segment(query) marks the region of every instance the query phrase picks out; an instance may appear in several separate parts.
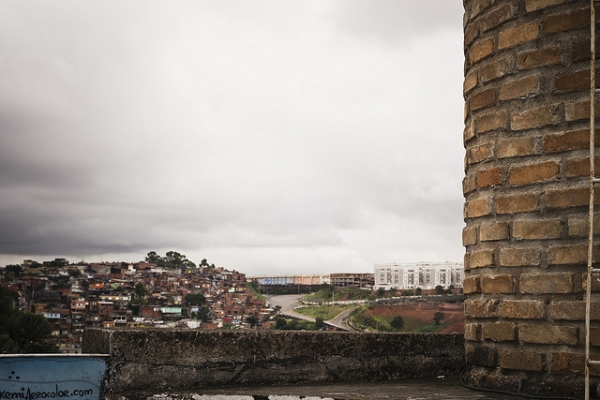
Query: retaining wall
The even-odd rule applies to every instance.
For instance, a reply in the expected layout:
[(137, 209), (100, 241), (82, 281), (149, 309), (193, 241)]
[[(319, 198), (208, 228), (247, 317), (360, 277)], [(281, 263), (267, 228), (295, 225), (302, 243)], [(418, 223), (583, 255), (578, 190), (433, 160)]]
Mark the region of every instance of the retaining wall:
[(413, 377), (457, 376), (464, 366), (464, 340), (461, 334), (392, 334), (288, 331), (207, 331), (164, 329), (137, 329), (125, 330), (103, 329), (87, 329), (84, 334), (83, 353), (111, 354), (107, 376), (110, 393), (121, 393), (170, 389), (188, 389), (215, 385), (305, 383), (322, 382), (392, 380)]

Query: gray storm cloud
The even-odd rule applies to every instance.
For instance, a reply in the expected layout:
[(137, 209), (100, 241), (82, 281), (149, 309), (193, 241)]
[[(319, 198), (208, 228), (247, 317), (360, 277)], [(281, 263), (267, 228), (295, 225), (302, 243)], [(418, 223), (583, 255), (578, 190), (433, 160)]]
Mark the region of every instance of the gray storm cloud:
[(193, 260), (202, 258), (249, 273), (368, 270), (377, 262), (460, 259), (462, 219), (462, 5), (458, 2), (372, 1), (244, 2), (144, 2), (42, 1), (19, 0), (0, 3), (0, 136), (0, 265), (30, 258), (58, 257), (139, 260), (149, 251), (180, 250)]

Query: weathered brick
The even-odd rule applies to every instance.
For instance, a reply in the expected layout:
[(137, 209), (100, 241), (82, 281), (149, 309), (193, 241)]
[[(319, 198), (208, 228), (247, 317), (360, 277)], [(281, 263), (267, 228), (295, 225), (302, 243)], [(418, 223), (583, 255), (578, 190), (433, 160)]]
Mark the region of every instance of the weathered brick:
[(480, 241), (494, 241), (507, 239), (509, 236), (509, 228), (508, 223), (503, 222), (501, 223), (492, 223), (484, 224), (480, 225)]
[(555, 105), (551, 105), (533, 109), (529, 109), (522, 112), (513, 114), (510, 123), (511, 129), (518, 131), (521, 130), (537, 128), (549, 125), (554, 125), (560, 122), (559, 108)]
[(503, 300), (498, 307), (498, 316), (502, 318), (519, 319), (546, 319), (545, 303), (543, 301), (531, 300)]
[[(557, 320), (580, 321), (585, 320), (585, 313), (586, 305), (584, 301), (552, 301), (549, 306), (550, 312), (550, 318)], [(591, 320), (600, 320), (600, 303), (596, 302), (591, 302)]]
[[(567, 176), (589, 176), (590, 172), (590, 168), (589, 157), (580, 159), (568, 160), (566, 164), (565, 172)], [(594, 174), (600, 174), (600, 156), (596, 156), (594, 159)]]
[(477, 323), (466, 323), (464, 329), (464, 336), (465, 340), (478, 341), (480, 340), (481, 330), (481, 324)]
[(477, 189), (476, 178), (476, 174), (468, 174), (463, 180), (463, 192), (465, 195)]
[[(557, 91), (562, 92), (585, 90), (589, 90), (590, 84), (590, 74), (589, 69), (579, 71), (566, 73), (558, 76), (554, 79), (554, 84)], [(596, 86), (597, 88), (600, 81), (600, 74), (597, 70), (595, 80), (596, 78)]]
[(466, 75), (464, 80), (463, 87), (463, 92), (465, 95), (477, 86), (478, 80), (478, 71), (477, 69), (473, 69)]
[(558, 162), (550, 161), (536, 164), (509, 168), (509, 185), (519, 185), (528, 184), (536, 182), (542, 182), (557, 178), (559, 174), (560, 168)]
[(467, 150), (467, 156), (466, 154), (468, 164), (472, 164), (487, 160), (492, 157), (492, 144), (482, 144), (484, 145), (476, 146), (472, 147)]
[(583, 264), (587, 263), (587, 244), (579, 244), (577, 245), (562, 245), (550, 246), (547, 251), (547, 260), (548, 264), (553, 265), (579, 264)]
[(495, 367), (497, 362), (497, 353), (495, 348), (491, 347), (478, 345), (474, 345), (469, 343), (465, 345), (465, 352), (466, 362), (471, 365), (481, 366), (488, 367)]
[[(589, 217), (587, 216), (572, 215), (568, 217), (568, 232), (569, 236), (587, 237), (589, 233), (589, 223), (588, 225)], [(595, 215), (593, 224), (594, 228), (594, 234), (600, 233), (600, 215)]]
[(469, 101), (471, 111), (473, 111), (487, 107), (495, 103), (495, 88), (490, 88), (471, 95)]
[(481, 335), (481, 340), (502, 341), (512, 341), (516, 340), (516, 324), (509, 322), (501, 321), (499, 322), (483, 324), (482, 326)]
[(485, 197), (474, 200), (467, 201), (465, 208), (467, 218), (473, 218), (482, 216), (490, 214), (490, 198)]
[[(591, 286), (592, 293), (593, 292), (599, 292), (600, 290), (600, 274), (598, 273), (592, 273)], [(582, 291), (586, 291), (587, 289), (587, 271), (581, 274), (582, 277), (581, 286)]]
[(526, 70), (555, 64), (561, 62), (562, 51), (561, 53), (561, 47), (555, 46), (553, 47), (549, 47), (537, 50), (531, 50), (519, 52), (516, 59), (516, 66), (518, 70)]
[(466, 294), (478, 293), (481, 292), (480, 285), (480, 277), (478, 276), (468, 276), (470, 277), (466, 277), (463, 281), (463, 293)]
[(471, 20), (484, 11), (491, 5), (493, 1), (491, 0), (480, 0), (482, 1), (477, 1), (469, 3), (469, 8), (468, 10), (469, 20)]
[(483, 275), (481, 278), (481, 288), (483, 293), (514, 293), (514, 279), (512, 275)]
[(516, 248), (512, 247), (510, 248), (506, 248), (500, 249), (499, 260), (499, 265), (506, 267), (533, 266), (537, 266), (540, 264), (541, 254), (541, 250), (538, 248)]
[(548, 16), (544, 20), (544, 31), (546, 34), (562, 32), (582, 28), (590, 25), (590, 8), (586, 9), (582, 9), (569, 13), (562, 13)]
[(523, 43), (530, 42), (539, 38), (540, 31), (538, 22), (535, 21), (504, 30), (498, 35), (498, 49), (501, 50), (513, 47)]
[(510, 70), (511, 63), (511, 59), (507, 57), (503, 58), (495, 59), (489, 63), (481, 67), (479, 73), (481, 81), (485, 83), (502, 77), (507, 74)]
[(527, 194), (503, 195), (496, 197), (494, 207), (496, 214), (512, 214), (526, 212), (531, 212), (537, 210), (538, 204), (540, 199), (540, 195), (536, 193), (531, 193)]
[(600, 346), (600, 328), (592, 327), (590, 329), (590, 342), (591, 346), (595, 346), (596, 347)]
[[(551, 372), (557, 374), (583, 374), (585, 362), (585, 355), (583, 354), (568, 352), (553, 352), (552, 355)], [(600, 367), (596, 365), (590, 365), (590, 375), (595, 376), (600, 376)], [(595, 359), (593, 355), (591, 359)]]
[(539, 93), (539, 77), (535, 75), (531, 75), (520, 79), (516, 79), (508, 82), (503, 83), (500, 89), (499, 96), (499, 100), (507, 100), (522, 97), (528, 96)]
[[(580, 61), (590, 61), (591, 57), (591, 51), (590, 40), (587, 38), (582, 40), (573, 42), (571, 46), (571, 60), (574, 64)], [(596, 54), (600, 54), (600, 33), (596, 29)]]
[[(545, 201), (548, 208), (569, 208), (579, 206), (589, 206), (589, 188), (575, 188), (573, 189), (568, 189), (560, 190), (562, 189), (550, 190), (547, 192)], [(596, 187), (593, 194), (595, 194), (594, 203), (598, 204), (600, 200), (597, 195), (600, 195), (600, 191)]]
[(464, 30), (464, 43), (467, 45), (471, 44), (478, 36), (479, 34), (479, 25), (478, 21), (474, 21), (474, 22), (467, 26)]
[(501, 183), (501, 172), (500, 168), (492, 168), (487, 170), (481, 171), (477, 174), (477, 183), (480, 188), (484, 188), (493, 186), (497, 185)]
[[(565, 104), (565, 118), (567, 121), (584, 120), (589, 120), (590, 114), (590, 101), (581, 101), (583, 102), (569, 103)], [(595, 109), (595, 115), (600, 116), (600, 101), (596, 101), (594, 109)]]
[(575, 131), (571, 131), (559, 134), (546, 135), (543, 140), (543, 145), (545, 153), (551, 153), (562, 152), (581, 149), (588, 149), (590, 142), (590, 130), (577, 130)]
[(526, 10), (528, 13), (549, 7), (558, 5), (570, 2), (571, 0), (526, 0), (525, 4)]
[(506, 126), (508, 121), (508, 114), (505, 110), (501, 111), (495, 110), (495, 113), (486, 114), (479, 116), (475, 119), (475, 133), (479, 134), (507, 127)]
[(465, 311), (465, 315), (468, 317), (477, 319), (478, 318), (485, 319), (490, 318), (494, 318), (497, 306), (498, 300), (494, 299), (480, 300), (473, 300), (467, 299), (464, 303)]
[(489, 56), (494, 53), (494, 42), (493, 38), (489, 38), (476, 42), (472, 45), (470, 50), (468, 53), (468, 58), (471, 64), (476, 63)]
[(561, 236), (561, 221), (557, 218), (552, 220), (543, 220), (517, 221), (513, 222), (512, 233), (513, 238), (522, 240), (551, 239), (559, 239)]
[(475, 136), (475, 132), (474, 128), (473, 123), (466, 123), (465, 126), (463, 133), (463, 137), (465, 145), (466, 145), (467, 142)]
[(530, 293), (534, 294), (547, 293), (562, 293), (564, 294), (573, 292), (573, 276), (569, 273), (551, 273), (539, 272), (541, 273), (522, 274), (520, 277), (520, 292), (523, 294)]
[(500, 351), (498, 357), (498, 364), (501, 368), (530, 371), (541, 371), (543, 367), (542, 353), (523, 351), (516, 349), (518, 350), (508, 350)]
[(477, 227), (475, 226), (471, 226), (469, 227), (465, 227), (463, 230), (462, 238), (463, 242), (463, 246), (467, 246), (472, 245), (477, 243)]
[(519, 327), (519, 340), (527, 343), (550, 344), (576, 345), (578, 342), (578, 330), (576, 327), (562, 326), (556, 326), (545, 324), (521, 324)]
[(469, 265), (468, 263), (469, 268), (478, 268), (492, 266), (494, 265), (494, 254), (493, 250), (480, 250), (469, 253)]
[(535, 143), (533, 138), (529, 137), (519, 137), (517, 138), (512, 138), (502, 139), (498, 141), (497, 148), (497, 154), (499, 158), (505, 158), (523, 156), (530, 155), (534, 154), (535, 150)]
[(512, 18), (514, 15), (512, 7), (509, 3), (504, 5), (496, 8), (487, 13), (480, 18), (480, 27), (482, 32), (492, 29)]

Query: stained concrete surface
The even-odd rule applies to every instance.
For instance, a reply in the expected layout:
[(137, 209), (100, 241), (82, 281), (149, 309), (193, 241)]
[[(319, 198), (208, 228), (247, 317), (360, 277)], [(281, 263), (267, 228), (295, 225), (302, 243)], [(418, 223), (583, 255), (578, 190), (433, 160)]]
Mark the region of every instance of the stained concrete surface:
[[(187, 392), (177, 391), (151, 395), (144, 395), (138, 392), (134, 395), (124, 395), (127, 399), (172, 400), (293, 400), (299, 399), (308, 400), (361, 400), (365, 399), (380, 400), (396, 399), (401, 400), (439, 400), (446, 399), (457, 400), (518, 399), (519, 397), (496, 393), (476, 391), (463, 387), (457, 378), (450, 379), (436, 379), (367, 383), (337, 383), (294, 385), (248, 386), (199, 389)], [(121, 396), (110, 396), (115, 399)]]

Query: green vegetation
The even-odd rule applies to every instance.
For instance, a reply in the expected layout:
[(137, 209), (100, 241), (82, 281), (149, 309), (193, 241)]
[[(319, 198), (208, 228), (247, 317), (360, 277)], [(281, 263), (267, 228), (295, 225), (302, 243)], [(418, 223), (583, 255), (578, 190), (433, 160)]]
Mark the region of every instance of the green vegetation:
[(260, 292), (258, 288), (258, 283), (255, 281), (250, 281), (246, 284), (253, 294), (261, 300), (266, 301), (266, 299)]
[(14, 304), (18, 299), (18, 294), (6, 286), (0, 286), (0, 353), (54, 353), (58, 352), (58, 348), (55, 344), (51, 343), (52, 336), (51, 335), (52, 328), (44, 316), (26, 312), (22, 312), (14, 308)]
[(205, 304), (206, 300), (205, 296), (200, 293), (192, 293), (185, 295), (185, 301), (186, 301), (188, 305), (192, 306), (193, 305), (200, 306)]
[[(185, 255), (179, 253), (174, 251), (170, 251), (166, 253), (165, 257), (159, 256), (155, 251), (151, 251), (146, 255), (145, 261), (149, 263), (153, 263), (159, 266), (164, 267), (171, 269), (179, 269), (194, 268), (197, 266), (193, 262), (187, 259)], [(202, 262), (206, 263), (205, 258)]]
[(290, 319), (281, 317), (277, 317), (275, 326), (271, 329), (276, 330), (299, 330), (314, 331), (318, 330), (322, 328), (323, 324), (322, 319), (319, 323), (319, 318), (315, 323), (311, 322), (294, 319)]
[(339, 290), (335, 290), (334, 294), (334, 287), (330, 285), (323, 285), (323, 287), (316, 292), (312, 294), (305, 297), (304, 299), (309, 300), (318, 301), (347, 300), (373, 300), (375, 297), (371, 291), (362, 289), (354, 288), (347, 288)]
[(250, 327), (253, 327), (259, 325), (259, 321), (258, 317), (254, 316), (255, 315), (251, 315), (246, 317), (246, 322), (252, 326)]
[(404, 321), (402, 317), (401, 316), (397, 316), (391, 321), (390, 326), (394, 329), (398, 331), (401, 331), (404, 327)]
[(433, 322), (429, 324), (425, 324), (420, 320), (414, 318), (397, 316), (383, 317), (385, 316), (375, 316), (367, 314), (366, 311), (375, 305), (364, 305), (354, 311), (349, 317), (351, 325), (359, 329), (383, 332), (399, 332), (424, 333), (433, 333), (439, 331), (452, 323), (442, 324), (441, 322), (444, 318), (444, 314), (440, 312), (435, 313)]
[(341, 313), (346, 310), (351, 309), (355, 307), (355, 305), (333, 305), (331, 306), (307, 307), (303, 307), (295, 309), (294, 311), (300, 314), (308, 316), (315, 318), (321, 318), (324, 320), (328, 320), (333, 318)]

